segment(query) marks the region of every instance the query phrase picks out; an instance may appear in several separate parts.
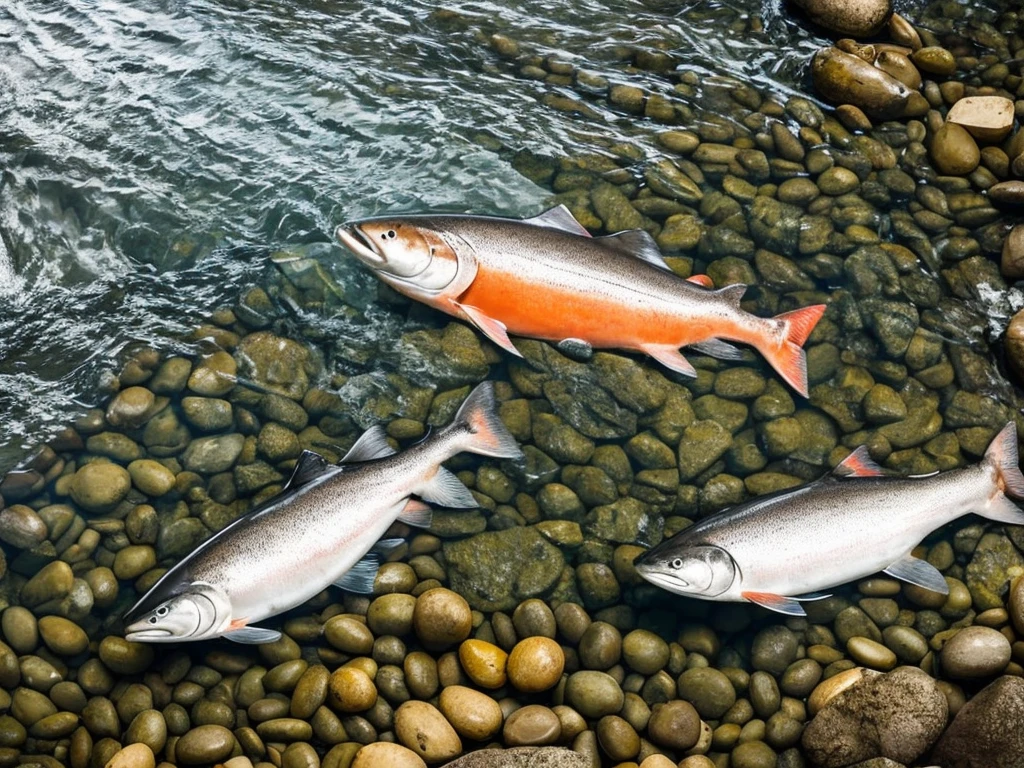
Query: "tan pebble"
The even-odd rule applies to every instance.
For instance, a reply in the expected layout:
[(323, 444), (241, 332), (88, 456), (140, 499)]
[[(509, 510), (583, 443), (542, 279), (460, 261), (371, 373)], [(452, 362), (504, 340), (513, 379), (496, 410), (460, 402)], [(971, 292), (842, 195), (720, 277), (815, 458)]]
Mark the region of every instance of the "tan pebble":
[(1019, 635), (1024, 635), (1024, 576), (1017, 576), (1011, 583), (1007, 605), (1007, 609), (1013, 626)]
[[(1024, 378), (1024, 310), (1019, 310), (1011, 319), (1005, 334), (1005, 346), (1007, 353), (1007, 361), (1010, 368), (1020, 381)], [(1015, 591), (1011, 590), (1011, 599), (1008, 607), (1015, 626), (1019, 632), (1024, 633), (1024, 594), (1020, 594), (1022, 588), (1018, 587), (1018, 598), (1012, 597)], [(1016, 580), (1020, 581), (1021, 577)]]
[(558, 717), (560, 721), (562, 737), (563, 741), (569, 742), (580, 733), (587, 729), (587, 721), (576, 710), (566, 705), (557, 705), (551, 709)]
[(443, 588), (434, 588), (422, 593), (416, 600), (413, 615), (413, 627), (420, 640), (430, 649), (440, 649), (465, 640), (469, 635), (472, 628), (472, 613), (465, 599), (453, 591)]
[(664, 755), (656, 754), (652, 754), (647, 757), (639, 764), (639, 768), (676, 768), (677, 764)]
[(462, 642), (459, 648), (459, 660), (466, 673), (474, 683), (483, 687), (492, 689), (501, 687), (507, 681), (506, 668), (508, 654), (496, 645), (482, 640), (469, 639)]
[(345, 713), (353, 713), (367, 710), (375, 704), (377, 699), (377, 692), (373, 682), (363, 670), (353, 666), (345, 666), (334, 671), (331, 675), (328, 685), (328, 693), (329, 701), (334, 708)]
[(961, 125), (977, 140), (987, 143), (997, 143), (1008, 135), (1014, 125), (1014, 102), (1002, 96), (970, 96), (959, 100), (948, 110), (946, 121)]
[(224, 762), (224, 768), (253, 768), (253, 764), (249, 758), (243, 755), (239, 755)]
[(121, 749), (106, 763), (105, 768), (155, 768), (155, 757), (151, 748), (145, 744), (135, 743)]
[[(1008, 234), (1004, 240), (1001, 257), (1001, 271), (1004, 276), (1013, 279), (1024, 277), (1024, 225), (1017, 224)], [(1020, 615), (1024, 620), (1024, 603), (1018, 610)]]
[(702, 755), (692, 755), (684, 759), (678, 764), (678, 768), (717, 768), (716, 763), (709, 758)]
[(967, 679), (992, 676), (1003, 671), (1011, 657), (1011, 645), (1005, 636), (995, 629), (979, 626), (969, 626), (960, 630), (947, 641), (941, 651), (942, 669), (950, 678)]
[(890, 0), (861, 0), (855, 3), (848, 0), (795, 0), (796, 4), (805, 11), (811, 20), (825, 28), (838, 33), (860, 37), (871, 36), (878, 32), (889, 18), (892, 8)]
[(452, 759), (460, 754), (462, 750), (461, 740), (456, 732), (440, 711), (429, 703), (413, 700), (403, 703), (394, 713), (394, 730), (399, 741), (429, 763), (439, 762)]
[(844, 127), (852, 131), (869, 131), (872, 127), (872, 123), (863, 110), (856, 106), (851, 104), (842, 104), (836, 108), (836, 115)]
[(601, 718), (597, 725), (596, 730), (599, 744), (604, 752), (615, 761), (629, 760), (635, 757), (640, 749), (640, 740), (634, 728), (623, 718), (616, 715), (609, 715)]
[(513, 746), (543, 746), (553, 744), (561, 737), (561, 724), (557, 714), (547, 707), (540, 705), (528, 705), (518, 709), (507, 718), (503, 730), (503, 739), (506, 745)]
[(870, 116), (880, 119), (892, 119), (902, 115), (911, 91), (901, 82), (857, 56), (829, 46), (817, 52), (812, 61), (812, 76), (815, 88), (827, 99), (839, 104), (853, 104)]
[(882, 51), (875, 61), (875, 65), (880, 69), (901, 82), (913, 91), (921, 88), (922, 80), (920, 73), (907, 56), (891, 51)]
[[(997, 183), (991, 186), (988, 191), (989, 198), (995, 202), (1016, 205), (1020, 205), (1024, 204), (1024, 181), (1018, 180), (1010, 180)], [(1017, 160), (1014, 164), (1015, 171), (1017, 164)]]
[(438, 702), (439, 709), (455, 729), (459, 735), (473, 741), (484, 741), (490, 738), (501, 729), (503, 721), (502, 711), (497, 701), (485, 694), (464, 686), (454, 685), (442, 690)]
[(860, 637), (852, 637), (847, 644), (847, 651), (854, 660), (865, 666), (886, 671), (894, 668), (897, 662), (897, 658), (894, 653), (883, 645), (868, 638)]
[(922, 42), (919, 34), (912, 24), (906, 19), (898, 13), (893, 13), (889, 20), (889, 31), (890, 35), (895, 42), (908, 47), (914, 51), (922, 47)]
[(855, 668), (843, 671), (824, 680), (817, 685), (811, 693), (807, 702), (808, 714), (813, 717), (819, 711), (831, 700), (840, 693), (858, 683), (866, 676), (879, 674), (873, 670), (869, 670), (862, 667)]
[(956, 60), (948, 50), (938, 46), (929, 46), (920, 48), (911, 54), (911, 59), (919, 69), (929, 73), (948, 76), (953, 74), (956, 69)]
[(955, 123), (946, 122), (935, 133), (932, 139), (930, 150), (930, 156), (937, 170), (942, 174), (959, 176), (966, 175), (975, 170), (980, 162), (980, 151), (974, 139), (966, 129)]
[(648, 737), (657, 745), (671, 749), (683, 751), (693, 748), (700, 738), (701, 732), (701, 720), (695, 708), (689, 702), (681, 700), (674, 700), (655, 704), (647, 725)]
[(398, 744), (383, 742), (377, 742), (362, 747), (356, 754), (350, 768), (426, 768), (426, 764), (422, 758), (411, 750)]
[(561, 678), (565, 663), (565, 655), (558, 643), (546, 637), (534, 636), (522, 640), (514, 646), (507, 661), (507, 672), (509, 680), (518, 690), (528, 693), (539, 692), (553, 687)]

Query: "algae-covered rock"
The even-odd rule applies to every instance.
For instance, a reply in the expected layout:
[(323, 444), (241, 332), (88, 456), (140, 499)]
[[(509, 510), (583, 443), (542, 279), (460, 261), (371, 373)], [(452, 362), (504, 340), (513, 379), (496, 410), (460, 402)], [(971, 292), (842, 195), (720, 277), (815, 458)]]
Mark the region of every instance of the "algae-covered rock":
[(1003, 534), (991, 532), (985, 534), (978, 543), (971, 559), (966, 568), (965, 580), (973, 601), (974, 607), (979, 611), (1003, 607), (1005, 594), (1010, 580), (1024, 572), (1024, 558), (1009, 539)]
[[(235, 350), (235, 357), (239, 374), (263, 387), (295, 400), (301, 400), (309, 386), (310, 377), (319, 371), (320, 363), (307, 347), (293, 340), (277, 336), (269, 332), (261, 331), (244, 337)], [(203, 394), (219, 395), (223, 392), (203, 392)]]
[(197, 439), (191, 443), (182, 456), (182, 462), (185, 468), (190, 471), (207, 474), (213, 474), (226, 471), (232, 467), (242, 451), (245, 441), (244, 435), (235, 433)]
[(476, 383), (487, 377), (489, 370), (489, 359), (481, 344), (481, 336), (462, 323), (452, 322), (443, 329), (417, 330), (403, 334), (396, 348), (396, 355), (399, 373), (411, 380), (445, 389), (455, 388)]
[(544, 595), (555, 585), (565, 564), (563, 554), (533, 527), (516, 527), (502, 531), (481, 533), (456, 542), (446, 542), (443, 547), (451, 588), (466, 598), (472, 608), (484, 611), (511, 611), (524, 599)]
[(687, 480), (695, 477), (715, 463), (728, 449), (732, 443), (732, 434), (715, 420), (700, 420), (693, 423), (684, 431), (678, 450), (679, 468), (681, 479)]
[(584, 533), (604, 540), (619, 543), (636, 544), (647, 547), (653, 546), (661, 541), (664, 522), (663, 518), (655, 513), (648, 505), (633, 498), (627, 497), (605, 506), (596, 507), (586, 516), (583, 526)]

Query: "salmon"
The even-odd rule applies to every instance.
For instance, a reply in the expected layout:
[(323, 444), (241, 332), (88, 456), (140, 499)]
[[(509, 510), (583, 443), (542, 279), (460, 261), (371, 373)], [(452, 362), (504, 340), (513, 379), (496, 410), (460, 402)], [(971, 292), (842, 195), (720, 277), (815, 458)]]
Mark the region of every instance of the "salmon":
[(879, 572), (945, 595), (950, 591), (943, 575), (926, 561), (911, 556), (912, 549), (929, 533), (970, 512), (989, 520), (1012, 525), (1024, 525), (1024, 514), (1010, 498), (1024, 499), (1024, 476), (1019, 469), (1016, 425), (1011, 421), (998, 433), (979, 464), (922, 477), (887, 477), (862, 446), (852, 453), (830, 475), (800, 487), (762, 496), (705, 518), (641, 555), (634, 564), (639, 575), (654, 584), (681, 595), (716, 601), (748, 601), (787, 615), (805, 616), (800, 602), (828, 597), (826, 590)]
[(509, 336), (534, 338), (584, 349), (623, 349), (647, 354), (669, 369), (690, 377), (697, 373), (679, 349), (686, 346), (720, 359), (737, 360), (742, 352), (729, 342), (748, 344), (759, 351), (786, 382), (806, 398), (808, 391), (806, 359), (802, 346), (827, 308), (823, 305), (808, 306), (770, 318), (755, 316), (739, 307), (747, 286), (731, 285), (715, 290), (706, 275), (683, 279), (669, 268), (652, 237), (643, 230), (631, 230), (603, 237), (592, 237), (563, 205), (527, 220), (457, 215), (421, 215), (375, 218), (348, 222), (337, 228), (337, 238), (384, 282), (405, 295), (468, 322), (508, 353), (521, 356)]

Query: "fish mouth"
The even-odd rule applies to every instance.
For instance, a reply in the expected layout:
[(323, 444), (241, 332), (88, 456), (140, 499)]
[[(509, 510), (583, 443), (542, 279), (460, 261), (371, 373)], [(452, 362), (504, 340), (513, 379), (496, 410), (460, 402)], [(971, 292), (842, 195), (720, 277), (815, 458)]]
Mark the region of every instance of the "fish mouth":
[(362, 261), (367, 264), (374, 267), (382, 267), (387, 264), (387, 260), (374, 241), (363, 233), (358, 224), (347, 222), (337, 227), (335, 234), (339, 241)]
[(124, 632), (125, 639), (130, 642), (141, 642), (170, 641), (178, 639), (169, 630), (161, 628), (153, 628), (145, 621), (137, 621), (125, 627)]

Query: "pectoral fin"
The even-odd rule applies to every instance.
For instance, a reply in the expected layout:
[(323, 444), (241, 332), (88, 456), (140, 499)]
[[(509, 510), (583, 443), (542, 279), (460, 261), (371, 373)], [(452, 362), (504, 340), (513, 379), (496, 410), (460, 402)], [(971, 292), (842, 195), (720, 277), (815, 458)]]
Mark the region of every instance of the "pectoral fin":
[(372, 594), (374, 587), (375, 578), (379, 569), (379, 559), (376, 554), (368, 553), (340, 578), (333, 584), (344, 590), (358, 594)]
[(641, 350), (669, 369), (687, 376), (694, 377), (698, 374), (692, 365), (686, 359), (676, 347), (668, 345), (652, 345), (641, 346)]
[(256, 645), (275, 642), (281, 638), (281, 632), (274, 630), (252, 626), (246, 626), (233, 630), (223, 635), (223, 638), (242, 644)]
[(523, 357), (512, 343), (508, 336), (505, 324), (489, 316), (481, 310), (472, 306), (455, 303), (455, 307), (463, 312), (477, 328), (491, 341), (506, 351), (518, 357)]
[(882, 571), (895, 578), (941, 594), (949, 594), (949, 586), (940, 572), (926, 561), (908, 554)]
[[(398, 521), (417, 527), (427, 528), (431, 525), (432, 519), (432, 510), (430, 506), (420, 501), (413, 499), (408, 499), (398, 517)], [(399, 544), (403, 542), (402, 538), (397, 540)], [(378, 547), (384, 542), (378, 542)]]
[(565, 205), (558, 205), (536, 216), (524, 219), (524, 223), (555, 229), (585, 237), (592, 237), (589, 232), (573, 215)]
[(741, 596), (751, 602), (773, 611), (792, 616), (806, 616), (806, 613), (795, 598), (778, 595), (773, 593), (751, 592), (741, 592)]

